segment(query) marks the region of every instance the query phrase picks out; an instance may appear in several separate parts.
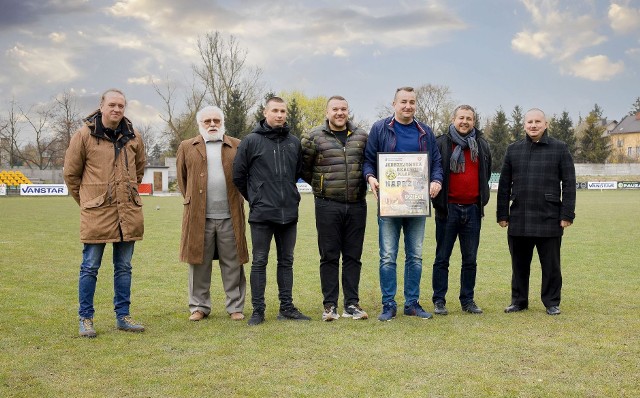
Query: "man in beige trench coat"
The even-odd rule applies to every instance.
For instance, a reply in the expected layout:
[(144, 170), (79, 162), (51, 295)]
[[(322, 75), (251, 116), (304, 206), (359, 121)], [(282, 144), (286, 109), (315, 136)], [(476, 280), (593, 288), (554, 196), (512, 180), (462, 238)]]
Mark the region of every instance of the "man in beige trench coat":
[(245, 231), (244, 199), (232, 182), (232, 170), (233, 162), (240, 140), (224, 135), (224, 116), (220, 107), (208, 106), (199, 111), (196, 116), (200, 135), (182, 142), (177, 151), (177, 177), (180, 190), (184, 198), (180, 260), (189, 263), (189, 304), (191, 321), (198, 321), (208, 316), (211, 310), (210, 286), (211, 282), (212, 260), (219, 259), (223, 286), (226, 296), (226, 310), (233, 320), (242, 320), (246, 289), (246, 281), (243, 264), (249, 261)]

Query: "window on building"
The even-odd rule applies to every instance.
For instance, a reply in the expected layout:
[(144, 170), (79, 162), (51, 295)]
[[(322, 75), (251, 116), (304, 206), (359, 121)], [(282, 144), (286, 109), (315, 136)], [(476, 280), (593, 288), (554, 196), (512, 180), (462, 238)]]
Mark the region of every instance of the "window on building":
[(617, 146), (618, 148), (622, 148), (624, 144), (624, 140), (622, 139), (618, 139), (617, 142)]
[(631, 157), (632, 155), (632, 147), (628, 147), (627, 156)]

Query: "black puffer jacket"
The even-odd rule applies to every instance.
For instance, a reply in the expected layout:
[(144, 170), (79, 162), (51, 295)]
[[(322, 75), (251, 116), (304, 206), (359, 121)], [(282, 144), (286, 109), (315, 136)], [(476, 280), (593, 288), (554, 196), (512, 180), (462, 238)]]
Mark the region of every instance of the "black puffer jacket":
[(234, 161), (233, 170), (233, 181), (239, 191), (248, 202), (250, 207), (249, 222), (272, 222), (282, 224), (286, 224), (297, 221), (300, 195), (297, 189), (296, 182), (300, 174), (302, 164), (300, 140), (289, 133), (289, 129), (287, 125), (281, 128), (271, 128), (263, 119), (249, 135), (244, 138), (239, 145)]
[(366, 193), (366, 183), (362, 176), (365, 149), (368, 136), (365, 131), (347, 122), (348, 135), (344, 147), (339, 139), (332, 133), (327, 122), (323, 125), (318, 126), (308, 133), (302, 134), (302, 145), (303, 165), (302, 178), (311, 185), (315, 196), (342, 202), (357, 202), (365, 199)]

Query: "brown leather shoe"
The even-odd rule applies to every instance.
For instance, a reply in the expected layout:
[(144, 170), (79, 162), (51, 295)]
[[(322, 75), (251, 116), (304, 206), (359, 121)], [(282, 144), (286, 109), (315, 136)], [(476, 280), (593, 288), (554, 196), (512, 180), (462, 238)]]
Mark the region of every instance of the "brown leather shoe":
[(243, 313), (241, 312), (235, 312), (230, 314), (231, 319), (235, 321), (243, 320), (245, 317)]
[(199, 321), (206, 317), (207, 316), (203, 311), (197, 310), (190, 315), (189, 320), (192, 321)]

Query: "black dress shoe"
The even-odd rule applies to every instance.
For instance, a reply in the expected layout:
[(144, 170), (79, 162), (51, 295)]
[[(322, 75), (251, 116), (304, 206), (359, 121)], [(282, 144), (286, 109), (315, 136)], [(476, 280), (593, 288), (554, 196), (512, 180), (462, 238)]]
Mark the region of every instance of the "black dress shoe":
[(462, 306), (462, 310), (469, 313), (476, 314), (482, 314), (483, 312), (476, 304), (474, 301), (470, 301), (470, 302)]
[(441, 301), (439, 301), (434, 304), (434, 312), (437, 314), (442, 315), (446, 315), (448, 314), (448, 310), (446, 309), (445, 304)]
[(546, 313), (549, 315), (559, 315), (561, 312), (558, 306), (550, 306), (546, 308)]
[(518, 312), (527, 309), (527, 307), (522, 307), (518, 305), (514, 304), (511, 305), (505, 308), (504, 312), (507, 313)]

